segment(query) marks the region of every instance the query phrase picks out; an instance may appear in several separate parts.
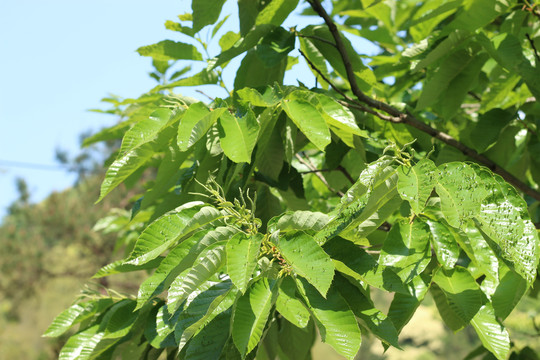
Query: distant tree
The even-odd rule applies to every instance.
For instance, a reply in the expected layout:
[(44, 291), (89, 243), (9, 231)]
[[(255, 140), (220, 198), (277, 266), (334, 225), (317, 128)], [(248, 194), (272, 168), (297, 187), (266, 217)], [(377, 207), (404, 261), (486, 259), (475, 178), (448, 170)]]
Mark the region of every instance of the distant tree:
[[(471, 324), (483, 346), (468, 358), (487, 354), (505, 360), (511, 353), (511, 342), (503, 322), (536, 280), (540, 252), (537, 232), (540, 172), (540, 107), (537, 100), (540, 94), (540, 12), (535, 4), (508, 0), (423, 1), (337, 0), (321, 3), (317, 0), (238, 0), (237, 31), (223, 31), (231, 14), (221, 15), (224, 0), (192, 0), (193, 13), (165, 23), (183, 42), (167, 40), (137, 49), (140, 55), (152, 57), (158, 85), (137, 99), (106, 99), (121, 118), (120, 123), (85, 140), (85, 145), (122, 137), (122, 143), (103, 180), (99, 201), (119, 185), (136, 183), (147, 170), (155, 172), (131, 210), (132, 221), (145, 224), (127, 258), (102, 267), (95, 278), (131, 271), (150, 271), (148, 278), (141, 283), (137, 295), (97, 294), (75, 304), (57, 317), (44, 335), (58, 337), (73, 326), (81, 325), (60, 352), (60, 359), (154, 359), (161, 356), (184, 359), (309, 359), (316, 332), (341, 355), (352, 360), (359, 351), (362, 333), (374, 335), (387, 347), (399, 347), (398, 337), (429, 291), (445, 324), (455, 332)], [(209, 104), (173, 92), (181, 86), (221, 85), (226, 98), (213, 98)], [(315, 86), (283, 84), (284, 74), (301, 66), (311, 70)], [(313, 25), (285, 28), (281, 26), (294, 9), (309, 17)], [(389, 310), (385, 313), (372, 302), (372, 289), (394, 294)], [(223, 76), (234, 58), (244, 54), (234, 80), (234, 89), (227, 89)], [(378, 50), (374, 55), (361, 52), (360, 39), (369, 40)], [(215, 40), (221, 49), (212, 55)], [(202, 70), (189, 72), (202, 61)]]

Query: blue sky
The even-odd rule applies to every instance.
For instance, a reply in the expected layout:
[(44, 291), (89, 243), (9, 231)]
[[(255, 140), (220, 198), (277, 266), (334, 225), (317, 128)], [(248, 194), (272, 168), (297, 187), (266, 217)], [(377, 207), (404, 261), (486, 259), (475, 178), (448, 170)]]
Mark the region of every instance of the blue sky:
[[(75, 176), (64, 171), (39, 170), (12, 166), (6, 162), (14, 162), (58, 166), (55, 162), (55, 148), (62, 148), (74, 156), (79, 150), (79, 134), (90, 129), (94, 131), (117, 122), (114, 117), (87, 111), (93, 108), (106, 108), (107, 104), (101, 104), (100, 99), (110, 94), (126, 97), (136, 97), (153, 87), (156, 82), (146, 74), (152, 70), (150, 59), (138, 55), (135, 51), (138, 47), (166, 39), (181, 40), (183, 35), (166, 30), (163, 25), (166, 20), (175, 20), (178, 14), (190, 12), (190, 1), (179, 0), (135, 1), (120, 0), (108, 1), (102, 0), (86, 1), (52, 0), (47, 2), (35, 0), (0, 1), (0, 46), (2, 53), (0, 60), (0, 188), (0, 218), (5, 215), (6, 207), (17, 198), (14, 178), (21, 177), (27, 180), (33, 203), (40, 201), (53, 191), (60, 191), (74, 184)], [(315, 81), (305, 67), (300, 71), (296, 71), (286, 77), (286, 82), (296, 84), (297, 76), (310, 87)], [(292, 15), (284, 25), (303, 27), (310, 20)], [(237, 30), (238, 26), (232, 16), (220, 32)], [(236, 2), (230, 0), (225, 4), (224, 13), (237, 13)], [(235, 67), (234, 63), (227, 68), (225, 79), (232, 83)], [(206, 100), (192, 90), (184, 88), (176, 91)], [(224, 96), (213, 87), (204, 91), (215, 96)], [(235, 59), (236, 67), (240, 59)]]

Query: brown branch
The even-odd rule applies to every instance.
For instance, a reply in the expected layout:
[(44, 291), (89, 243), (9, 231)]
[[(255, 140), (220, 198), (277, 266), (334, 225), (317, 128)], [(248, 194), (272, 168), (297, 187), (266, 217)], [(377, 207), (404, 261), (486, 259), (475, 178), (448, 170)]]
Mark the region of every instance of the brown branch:
[[(488, 158), (465, 145), (449, 135), (428, 125), (409, 113), (404, 113), (393, 107), (385, 103), (372, 98), (364, 94), (358, 86), (347, 51), (336, 25), (318, 0), (308, 0), (314, 11), (322, 17), (329, 29), (334, 39), (346, 70), (348, 80), (351, 86), (351, 90), (358, 100), (372, 108), (368, 110), (362, 105), (354, 101), (354, 105), (346, 98), (348, 106), (359, 108), (372, 114), (383, 120), (395, 123), (402, 123), (413, 127), (459, 150), (464, 154), (474, 160), (486, 166), (492, 171), (503, 177), (506, 181), (533, 198), (540, 201), (540, 193), (530, 187)], [(386, 115), (372, 109), (382, 110)]]

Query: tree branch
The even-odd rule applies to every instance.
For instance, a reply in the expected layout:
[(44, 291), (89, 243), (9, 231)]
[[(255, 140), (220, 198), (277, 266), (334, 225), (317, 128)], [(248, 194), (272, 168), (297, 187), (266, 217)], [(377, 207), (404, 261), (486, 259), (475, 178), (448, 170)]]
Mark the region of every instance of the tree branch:
[[(451, 136), (424, 123), (411, 114), (402, 112), (388, 104), (372, 98), (364, 94), (358, 86), (347, 51), (336, 25), (318, 0), (307, 0), (310, 4), (314, 11), (322, 17), (329, 29), (336, 43), (336, 47), (339, 52), (346, 70), (347, 78), (350, 84), (352, 92), (360, 102), (365, 104), (372, 109), (368, 109), (356, 101), (351, 101), (349, 97), (345, 97), (347, 106), (358, 108), (374, 115), (383, 120), (395, 123), (402, 123), (413, 127), (459, 150), (464, 154), (474, 160), (486, 166), (492, 171), (503, 177), (506, 181), (536, 200), (540, 202), (540, 193), (518, 179), (493, 161), (457, 140)], [(373, 109), (381, 110), (388, 115), (383, 114)], [(344, 92), (338, 91), (341, 95)]]

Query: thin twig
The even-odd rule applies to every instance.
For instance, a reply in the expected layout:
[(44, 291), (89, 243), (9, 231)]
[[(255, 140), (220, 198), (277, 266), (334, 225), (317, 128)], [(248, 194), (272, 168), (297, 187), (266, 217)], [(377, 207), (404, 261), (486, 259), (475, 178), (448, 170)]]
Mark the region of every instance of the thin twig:
[(320, 77), (326, 82), (338, 93), (342, 96), (349, 101), (355, 101), (351, 98), (340, 89), (329, 79), (318, 69), (314, 63), (310, 61), (308, 57), (304, 54), (302, 50), (299, 50), (300, 54), (301, 54), (312, 69), (319, 74)]
[[(336, 25), (318, 0), (307, 0), (315, 12), (319, 14), (324, 20), (336, 42), (336, 46), (339, 52), (346, 70), (347, 78), (351, 86), (351, 90), (358, 100), (371, 108), (369, 112), (383, 120), (395, 123), (402, 123), (413, 127), (459, 150), (464, 154), (474, 160), (486, 166), (494, 172), (500, 175), (508, 182), (536, 200), (540, 201), (540, 193), (530, 187), (488, 158), (465, 145), (449, 135), (428, 125), (409, 113), (404, 113), (393, 107), (385, 103), (372, 98), (364, 94), (358, 86), (350, 60), (344, 44)], [(389, 115), (385, 115), (372, 109), (381, 110)], [(364, 107), (355, 101), (355, 106), (350, 107)]]
[(207, 94), (201, 90), (198, 89), (196, 90), (195, 91), (203, 95), (208, 98), (212, 101), (213, 101), (216, 99), (212, 97)]
[(319, 170), (317, 170), (313, 164), (309, 162), (308, 163), (309, 159), (306, 155), (306, 157), (308, 161), (304, 160), (298, 153), (294, 155), (300, 162), (311, 170), (323, 183), (330, 191), (340, 196), (341, 198), (344, 194), (340, 191), (337, 191), (331, 187)]

